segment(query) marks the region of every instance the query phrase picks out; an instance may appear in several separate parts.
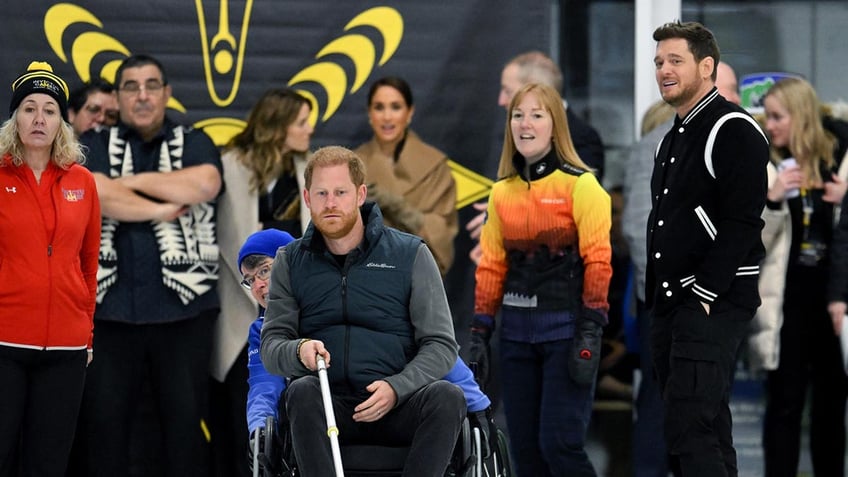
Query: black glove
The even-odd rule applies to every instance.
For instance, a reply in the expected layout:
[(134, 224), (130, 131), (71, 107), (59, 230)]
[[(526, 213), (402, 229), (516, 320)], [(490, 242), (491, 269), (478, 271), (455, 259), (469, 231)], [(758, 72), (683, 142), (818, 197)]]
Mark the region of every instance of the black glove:
[(470, 338), (469, 343), (469, 366), (474, 374), (481, 387), (485, 387), (489, 379), (491, 355), (489, 342), (491, 337), (493, 325), (493, 321), (490, 317), (482, 315), (477, 315), (472, 321)]
[[(254, 469), (254, 461), (258, 462), (260, 472), (266, 471), (266, 475), (278, 475), (280, 469), (278, 463), (269, 454), (273, 455), (272, 449), (266, 449), (267, 440), (265, 427), (260, 427), (250, 434), (248, 445), (248, 464), (252, 473)], [(257, 458), (254, 458), (254, 451), (257, 438), (259, 442), (259, 453)], [(272, 448), (275, 443), (271, 443)]]
[(490, 458), (496, 443), (492, 443), (490, 439), (497, 439), (497, 429), (492, 416), (491, 406), (482, 411), (468, 413), (468, 420), (472, 428), (479, 428), (481, 435), (481, 455), (482, 459), (486, 459)]
[(600, 360), (602, 340), (602, 328), (606, 322), (606, 318), (601, 314), (591, 309), (583, 308), (576, 320), (571, 355), (568, 361), (568, 370), (573, 380), (578, 384), (584, 386), (590, 385), (595, 381)]

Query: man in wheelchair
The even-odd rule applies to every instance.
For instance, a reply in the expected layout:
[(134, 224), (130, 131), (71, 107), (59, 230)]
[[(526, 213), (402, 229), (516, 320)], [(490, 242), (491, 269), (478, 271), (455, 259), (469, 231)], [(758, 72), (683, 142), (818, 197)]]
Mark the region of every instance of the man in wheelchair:
[[(271, 270), (266, 248), (263, 261), (240, 261), (245, 284), (268, 305), (262, 336), (259, 365), (277, 375), (294, 378), (289, 382), (251, 376), (251, 405), (264, 401), (257, 394), (263, 389), (278, 398), (283, 389), (294, 454), (301, 475), (333, 475), (334, 469), (316, 372), (316, 358), (320, 353), (327, 362), (340, 441), (374, 444), (403, 443), (410, 445), (403, 475), (435, 476), (445, 472), (466, 413), (466, 400), (460, 388), (438, 377), (451, 373), (474, 382), (470, 372), (458, 358), (452, 322), (438, 269), (426, 245), (420, 239), (383, 226), (378, 206), (365, 203), (364, 167), (357, 156), (345, 148), (331, 147), (317, 151), (307, 162), (305, 200), (313, 219), (303, 238), (278, 251)], [(478, 411), (487, 409), (489, 400), (477, 389), (469, 403)], [(249, 408), (253, 437), (261, 435), (261, 419)], [(250, 358), (253, 367), (258, 357), (253, 337)], [(483, 431), (490, 431), (491, 420), (483, 411)], [(270, 400), (264, 412), (273, 414), (278, 406)], [(252, 335), (261, 327), (255, 324)]]
[[(261, 329), (264, 321), (264, 310), (267, 305), (270, 271), (277, 250), (295, 239), (290, 234), (274, 229), (267, 229), (255, 233), (248, 237), (240, 249), (237, 263), (243, 275), (242, 285), (249, 290), (261, 308), (260, 316), (250, 326), (248, 352), (249, 388), (247, 400), (247, 422), (250, 439), (248, 450), (248, 461), (252, 471), (254, 463), (254, 450), (258, 440), (260, 465), (268, 470), (270, 475), (285, 475), (283, 466), (291, 466), (291, 462), (284, 462), (291, 450), (286, 428), (275, 427), (272, 432), (275, 437), (269, 439), (278, 448), (265, 450), (267, 417), (271, 415), (274, 426), (286, 419), (280, 414), (285, 412), (280, 399), (286, 387), (286, 379), (268, 372), (263, 365), (259, 354)], [(489, 444), (489, 436), (497, 436), (497, 430), (491, 416), (490, 400), (480, 389), (471, 371), (459, 358), (454, 366), (443, 379), (461, 387), (466, 400), (469, 425), (480, 430), (481, 440), (480, 454), (483, 459), (490, 458), (494, 450)]]

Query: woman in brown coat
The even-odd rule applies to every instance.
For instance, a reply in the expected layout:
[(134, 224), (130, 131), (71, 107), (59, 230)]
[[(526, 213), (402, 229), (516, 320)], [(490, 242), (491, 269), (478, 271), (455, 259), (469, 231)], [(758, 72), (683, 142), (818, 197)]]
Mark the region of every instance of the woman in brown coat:
[(453, 241), (458, 229), (456, 206), (456, 187), (444, 153), (425, 143), (409, 128), (414, 112), (413, 99), (411, 89), (405, 80), (395, 77), (384, 77), (373, 83), (368, 96), (368, 116), (374, 135), (370, 141), (358, 147), (355, 151), (366, 164), (369, 196), (379, 204), (389, 225), (420, 236), (426, 241), (436, 260), (444, 277), (453, 262), (454, 252)]

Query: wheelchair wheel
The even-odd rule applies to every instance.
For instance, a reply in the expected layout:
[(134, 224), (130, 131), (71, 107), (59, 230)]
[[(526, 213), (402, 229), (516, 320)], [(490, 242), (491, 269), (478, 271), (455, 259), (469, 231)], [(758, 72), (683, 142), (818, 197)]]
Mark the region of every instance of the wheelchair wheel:
[(471, 453), (463, 466), (458, 466), (452, 467), (458, 471), (447, 473), (446, 476), (455, 477), (510, 477), (514, 475), (510, 462), (508, 446), (506, 435), (499, 429), (497, 429), (497, 441), (491, 455), (487, 458), (480, 457), (482, 452), (480, 439), (481, 439), (480, 431), (474, 427), (471, 432)]
[(497, 431), (497, 440), (491, 456), (483, 461), (481, 466), (477, 467), (475, 466), (471, 474), (466, 474), (470, 477), (510, 477), (514, 475), (510, 462), (508, 446), (506, 436), (499, 428)]
[(460, 432), (450, 463), (445, 473), (445, 477), (473, 477), (474, 460), (475, 456), (473, 445), (473, 433), (471, 427), (467, 419), (463, 423)]
[(508, 444), (506, 436), (499, 428), (497, 431), (497, 449), (490, 460), (488, 464), (491, 468), (493, 473), (491, 475), (499, 477), (510, 477), (514, 475), (511, 465), (509, 454)]

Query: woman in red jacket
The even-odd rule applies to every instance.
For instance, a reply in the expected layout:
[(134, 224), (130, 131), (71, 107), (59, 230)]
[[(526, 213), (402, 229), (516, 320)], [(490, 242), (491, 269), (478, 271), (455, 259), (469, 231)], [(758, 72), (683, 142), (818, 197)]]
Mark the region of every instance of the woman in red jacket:
[(11, 117), (0, 128), (0, 390), (0, 475), (16, 475), (20, 466), (24, 475), (64, 476), (82, 396), (86, 364), (90, 362), (100, 235), (100, 208), (94, 180), (90, 172), (78, 164), (85, 157), (67, 120), (67, 85), (46, 62), (35, 62), (12, 84)]

